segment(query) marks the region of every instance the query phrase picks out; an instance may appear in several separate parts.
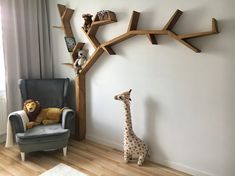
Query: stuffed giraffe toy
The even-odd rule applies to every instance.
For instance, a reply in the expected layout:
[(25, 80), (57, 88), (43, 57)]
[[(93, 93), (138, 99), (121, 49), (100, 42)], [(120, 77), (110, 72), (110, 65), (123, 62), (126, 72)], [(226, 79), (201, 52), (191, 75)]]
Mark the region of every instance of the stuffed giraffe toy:
[(132, 125), (131, 116), (130, 105), (131, 97), (130, 99), (131, 88), (130, 90), (123, 93), (115, 96), (114, 99), (122, 101), (124, 103), (125, 113), (125, 121), (124, 140), (124, 160), (127, 164), (131, 159), (138, 159), (138, 160), (137, 164), (140, 166), (142, 165), (147, 155), (148, 157), (149, 155), (149, 150), (146, 144), (141, 139), (136, 136), (133, 130)]

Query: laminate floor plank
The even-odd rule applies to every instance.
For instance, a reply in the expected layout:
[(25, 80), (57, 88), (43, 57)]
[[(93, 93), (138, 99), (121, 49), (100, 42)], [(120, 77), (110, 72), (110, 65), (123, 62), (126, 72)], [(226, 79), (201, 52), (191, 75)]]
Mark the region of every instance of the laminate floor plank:
[(189, 176), (191, 175), (182, 172), (159, 165), (147, 160), (142, 167), (138, 166), (137, 165), (135, 160), (127, 164), (124, 163), (123, 158), (123, 152), (113, 148), (87, 140), (81, 141), (77, 141), (70, 139), (68, 147), (68, 155), (64, 158), (62, 150), (50, 151), (34, 152), (26, 154), (26, 158), (25, 162), (21, 161), (20, 153), (18, 147), (6, 148), (2, 145), (0, 145), (0, 176), (36, 176), (55, 166), (60, 163), (64, 163), (90, 176)]

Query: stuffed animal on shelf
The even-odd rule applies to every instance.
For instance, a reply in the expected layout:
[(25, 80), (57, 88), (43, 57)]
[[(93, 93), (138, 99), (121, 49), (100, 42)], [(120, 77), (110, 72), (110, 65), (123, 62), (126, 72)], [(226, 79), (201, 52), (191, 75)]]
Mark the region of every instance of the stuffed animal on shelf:
[(48, 108), (42, 109), (40, 103), (31, 99), (25, 101), (23, 109), (25, 111), (29, 118), (29, 122), (26, 125), (27, 129), (29, 129), (37, 125), (42, 124), (46, 125), (49, 124), (58, 123), (60, 120), (61, 115), (64, 108), (60, 109), (61, 108)]
[(107, 20), (108, 16), (109, 10), (102, 10), (98, 12), (97, 11), (97, 15), (100, 21), (105, 20)]
[(85, 32), (89, 32), (88, 31), (91, 25), (92, 21), (92, 19), (93, 15), (89, 14), (83, 14), (82, 17), (84, 19), (84, 23), (83, 28)]
[(138, 159), (137, 163), (140, 167), (142, 165), (147, 155), (148, 157), (149, 155), (149, 150), (147, 144), (144, 143), (141, 139), (136, 136), (133, 130), (132, 125), (131, 117), (130, 104), (131, 99), (130, 97), (131, 89), (128, 91), (124, 92), (121, 94), (115, 96), (114, 99), (117, 100), (121, 101), (124, 103), (125, 113), (125, 121), (124, 140), (124, 160), (127, 164), (131, 159)]
[(73, 65), (77, 75), (78, 74), (79, 74), (81, 70), (83, 65), (86, 63), (87, 59), (88, 49), (84, 50), (84, 49), (80, 50), (78, 52), (78, 57), (75, 61)]

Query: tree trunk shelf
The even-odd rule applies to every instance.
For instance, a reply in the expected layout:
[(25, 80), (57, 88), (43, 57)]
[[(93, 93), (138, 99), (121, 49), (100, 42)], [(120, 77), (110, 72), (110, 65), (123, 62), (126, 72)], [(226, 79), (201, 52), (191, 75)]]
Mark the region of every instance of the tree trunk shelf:
[[(86, 130), (86, 98), (85, 79), (85, 75), (103, 53), (105, 52), (110, 55), (114, 55), (117, 53), (111, 47), (122, 42), (132, 37), (139, 35), (146, 35), (151, 44), (158, 45), (157, 38), (158, 35), (165, 35), (179, 42), (190, 49), (198, 53), (202, 51), (196, 47), (189, 42), (189, 39), (197, 38), (215, 34), (219, 33), (216, 19), (212, 18), (212, 27), (210, 31), (201, 32), (189, 34), (178, 34), (173, 31), (173, 29), (177, 22), (180, 17), (183, 13), (181, 10), (177, 9), (175, 12), (162, 29), (153, 30), (145, 29), (138, 29), (138, 25), (140, 13), (136, 11), (133, 11), (129, 23), (128, 27), (126, 32), (110, 40), (103, 43), (100, 43), (96, 36), (99, 27), (116, 22), (117, 22), (116, 16), (114, 12), (108, 11), (107, 16), (103, 19), (101, 21), (98, 15), (95, 16), (93, 21), (88, 31), (86, 33), (82, 28), (82, 30), (91, 43), (95, 50), (83, 67), (79, 75), (76, 76), (75, 81), (76, 107), (76, 112), (77, 116), (76, 121), (76, 133), (75, 135), (78, 140), (81, 140), (85, 138)], [(57, 4), (58, 10), (60, 15), (62, 26), (54, 26), (52, 27), (64, 30), (65, 36), (68, 37), (73, 37), (73, 32), (70, 23), (74, 10), (60, 4)], [(66, 65), (72, 66), (74, 62), (77, 58), (77, 52), (84, 47), (84, 43), (78, 42), (71, 53), (72, 63), (63, 63)]]

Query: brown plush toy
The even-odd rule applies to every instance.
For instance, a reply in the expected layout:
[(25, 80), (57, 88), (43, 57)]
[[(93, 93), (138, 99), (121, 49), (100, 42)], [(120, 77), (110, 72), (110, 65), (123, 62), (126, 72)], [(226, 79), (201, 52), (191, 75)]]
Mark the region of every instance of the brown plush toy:
[(82, 16), (84, 20), (84, 23), (83, 28), (85, 32), (89, 32), (88, 31), (91, 25), (92, 21), (92, 19), (93, 15), (89, 14), (83, 14)]
[(41, 110), (41, 106), (39, 102), (37, 101), (35, 101), (31, 99), (30, 99), (28, 100), (27, 100), (24, 102), (23, 109), (26, 113), (29, 119), (29, 121), (34, 121), (40, 112)]
[(27, 129), (31, 128), (42, 123), (43, 124), (45, 125), (48, 124), (58, 123), (60, 120), (61, 115), (64, 108), (60, 109), (61, 108), (49, 108), (41, 109), (40, 103), (31, 99), (26, 101), (25, 101), (23, 109), (25, 111), (29, 118), (29, 122), (26, 125)]

